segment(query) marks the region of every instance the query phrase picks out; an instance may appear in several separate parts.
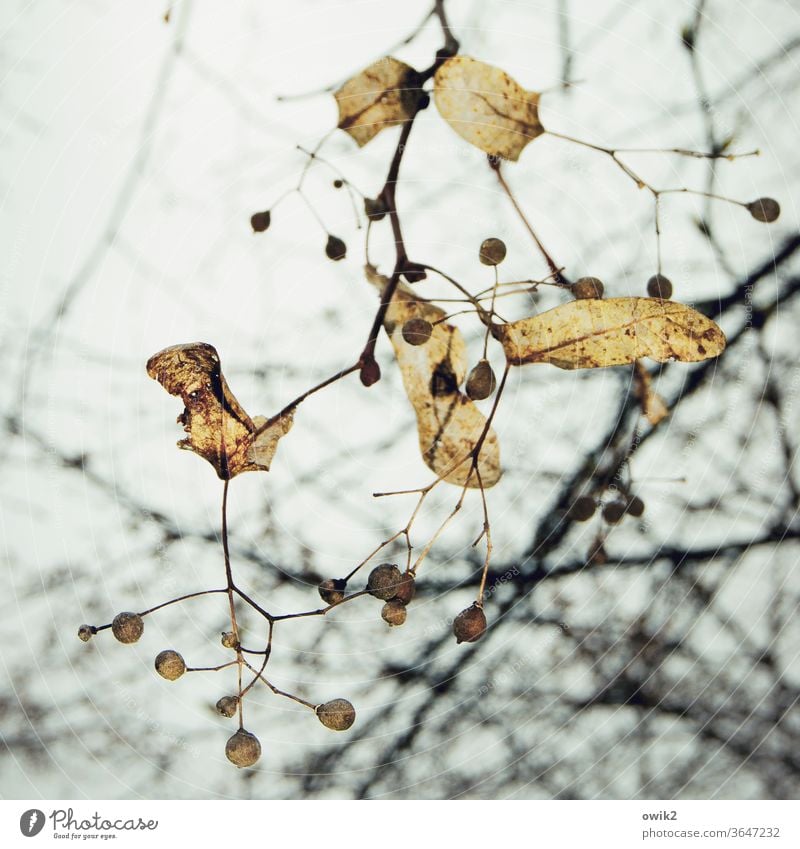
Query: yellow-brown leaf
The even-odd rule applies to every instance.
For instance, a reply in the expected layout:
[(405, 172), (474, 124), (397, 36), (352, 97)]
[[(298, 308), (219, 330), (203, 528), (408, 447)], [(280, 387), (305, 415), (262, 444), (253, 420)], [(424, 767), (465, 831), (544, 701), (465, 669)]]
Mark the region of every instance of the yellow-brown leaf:
[(526, 145), (544, 132), (538, 116), (539, 93), (523, 88), (502, 70), (466, 56), (456, 56), (445, 61), (434, 76), (434, 99), (439, 112), (455, 131), (469, 142), (488, 154), (516, 161)]
[(221, 480), (229, 479), (244, 471), (268, 470), (276, 449), (278, 440), (291, 428), (292, 415), (285, 416), (259, 433), (266, 419), (258, 417), (254, 420), (249, 417), (230, 390), (222, 372), (218, 353), (214, 347), (205, 343), (190, 343), (170, 347), (152, 356), (147, 363), (148, 375), (159, 382), (171, 394), (182, 398), (185, 408), (178, 421), (190, 436), (178, 442), (178, 447), (193, 451), (211, 463)]
[(377, 61), (349, 80), (334, 93), (339, 112), (338, 127), (349, 133), (359, 146), (363, 146), (378, 134), (383, 128), (401, 124), (414, 115), (418, 101), (422, 94), (415, 69), (392, 57), (386, 57)]
[(723, 332), (714, 322), (687, 306), (676, 302), (649, 298), (628, 297), (624, 298), (578, 300), (562, 305), (536, 316), (498, 327), (494, 333), (502, 342), (508, 362), (515, 365), (544, 362), (566, 369), (595, 368), (631, 363), (640, 358), (648, 357), (659, 362), (675, 359), (685, 362), (695, 362), (718, 356), (724, 350), (726, 342)]
[[(444, 311), (418, 296), (407, 286), (400, 284), (387, 311), (384, 326), (389, 336), (399, 364), (405, 389), (417, 416), (420, 451), (427, 466), (447, 482), (473, 488), (493, 486), (501, 477), (499, 443), (495, 432), (490, 429), (482, 445), (477, 466), (480, 477), (472, 470), (472, 453), (486, 425), (486, 419), (476, 405), (459, 390), (467, 371), (466, 347), (459, 329), (441, 320), (445, 315)], [(434, 324), (430, 339), (423, 345), (410, 345), (402, 337), (402, 326), (412, 318), (422, 318)], [(382, 292), (388, 280), (367, 265), (367, 278)]]

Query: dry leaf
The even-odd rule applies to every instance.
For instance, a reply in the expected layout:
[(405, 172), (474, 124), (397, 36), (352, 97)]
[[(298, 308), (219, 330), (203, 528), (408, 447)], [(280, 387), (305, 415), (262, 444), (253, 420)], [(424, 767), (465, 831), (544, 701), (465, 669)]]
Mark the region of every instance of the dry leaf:
[(265, 429), (261, 430), (268, 420), (265, 416), (255, 416), (252, 421), (256, 428), (254, 438), (248, 450), (247, 455), (248, 466), (239, 471), (260, 470), (268, 471), (277, 450), (278, 442), (292, 428), (294, 417), (294, 411), (292, 410)]
[(604, 367), (629, 363), (646, 356), (661, 363), (671, 359), (687, 362), (695, 362), (718, 356), (725, 349), (726, 341), (723, 332), (714, 322), (687, 306), (676, 302), (649, 298), (628, 297), (624, 298), (576, 300), (532, 317), (497, 327), (494, 332), (503, 345), (508, 361), (515, 365), (544, 362), (566, 369)]
[(148, 375), (159, 382), (171, 394), (182, 398), (186, 410), (177, 419), (189, 436), (177, 443), (179, 447), (195, 452), (212, 464), (221, 480), (229, 479), (244, 471), (268, 470), (277, 447), (278, 440), (292, 427), (292, 415), (285, 416), (259, 434), (259, 429), (267, 420), (262, 417), (251, 420), (230, 390), (222, 373), (219, 357), (214, 347), (205, 343), (191, 343), (169, 347), (151, 357), (147, 364)]
[(339, 111), (338, 127), (351, 135), (361, 147), (377, 135), (383, 128), (404, 123), (415, 114), (419, 99), (422, 95), (417, 73), (412, 67), (392, 57), (385, 57), (375, 62), (348, 81), (334, 93)]
[[(383, 322), (399, 363), (405, 389), (417, 416), (420, 451), (429, 468), (448, 482), (473, 488), (493, 486), (501, 478), (499, 444), (495, 431), (490, 429), (480, 451), (478, 466), (480, 481), (474, 472), (470, 475), (472, 464), (471, 454), (486, 424), (486, 418), (472, 401), (458, 390), (467, 372), (466, 347), (459, 329), (444, 322), (438, 323), (445, 315), (444, 311), (416, 295), (411, 288), (401, 283), (395, 293)], [(423, 345), (410, 345), (402, 337), (402, 326), (412, 318), (421, 318), (435, 324), (430, 339)], [(370, 266), (366, 266), (366, 278), (382, 292), (389, 281)]]
[(528, 143), (544, 132), (538, 116), (539, 93), (522, 88), (502, 70), (466, 56), (456, 56), (445, 61), (434, 76), (434, 99), (439, 112), (457, 133), (487, 154), (515, 161)]
[(634, 395), (639, 400), (643, 415), (654, 428), (669, 414), (669, 410), (662, 396), (652, 389), (652, 377), (643, 364), (637, 360), (634, 365)]

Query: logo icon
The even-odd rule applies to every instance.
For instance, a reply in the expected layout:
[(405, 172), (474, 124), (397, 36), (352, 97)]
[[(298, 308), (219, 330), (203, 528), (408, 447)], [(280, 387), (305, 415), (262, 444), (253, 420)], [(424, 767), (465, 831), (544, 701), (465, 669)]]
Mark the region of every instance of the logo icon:
[(24, 812), (20, 818), (20, 830), (22, 834), (28, 837), (32, 837), (38, 835), (44, 827), (45, 821), (45, 815), (40, 809), (31, 809)]

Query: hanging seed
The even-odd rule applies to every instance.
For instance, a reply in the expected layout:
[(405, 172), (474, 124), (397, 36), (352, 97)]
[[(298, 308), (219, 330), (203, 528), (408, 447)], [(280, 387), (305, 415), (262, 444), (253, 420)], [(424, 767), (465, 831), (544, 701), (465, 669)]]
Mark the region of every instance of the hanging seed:
[(494, 393), (496, 386), (496, 379), (490, 364), (487, 360), (482, 359), (473, 367), (468, 376), (466, 384), (466, 393), (469, 398), (473, 400), (484, 400)]

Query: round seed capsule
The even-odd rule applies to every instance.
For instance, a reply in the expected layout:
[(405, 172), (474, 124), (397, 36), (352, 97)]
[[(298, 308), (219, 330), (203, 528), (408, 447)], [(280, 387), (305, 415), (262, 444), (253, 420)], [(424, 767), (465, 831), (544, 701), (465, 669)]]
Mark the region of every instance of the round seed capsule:
[(230, 718), (235, 714), (238, 708), (239, 700), (237, 696), (224, 696), (218, 700), (215, 706), (216, 711), (223, 717)]
[(602, 281), (595, 277), (582, 277), (575, 282), (572, 287), (573, 296), (577, 299), (599, 299), (603, 297), (604, 287)]
[(621, 521), (624, 516), (627, 509), (627, 504), (622, 501), (612, 501), (607, 503), (603, 506), (602, 515), (604, 520), (610, 524), (615, 524)]
[(647, 292), (650, 297), (665, 300), (672, 298), (673, 286), (669, 278), (661, 274), (655, 274), (648, 279), (647, 284)]
[(402, 273), (408, 282), (413, 284), (421, 281), (427, 279), (427, 273), (425, 267), (419, 264), (408, 262), (403, 269)]
[(747, 204), (747, 208), (753, 218), (758, 221), (764, 223), (771, 223), (777, 220), (780, 214), (780, 206), (778, 202), (772, 198), (764, 197)]
[(491, 237), (484, 240), (480, 246), (479, 257), (481, 263), (488, 266), (498, 266), (504, 259), (507, 251), (505, 243), (498, 238)]
[(382, 609), (381, 615), (384, 621), (390, 626), (400, 626), (406, 621), (407, 613), (405, 603), (396, 598), (385, 603)]
[(645, 509), (645, 505), (642, 499), (637, 496), (633, 496), (628, 500), (627, 507), (627, 513), (634, 517), (638, 518), (642, 516)]
[(326, 243), (325, 252), (328, 258), (332, 260), (337, 261), (344, 259), (346, 255), (346, 245), (343, 240), (333, 235), (329, 235)]
[(344, 599), (346, 587), (346, 581), (343, 579), (325, 579), (318, 586), (318, 591), (321, 598), (328, 605), (340, 603)]
[(404, 323), (402, 330), (403, 339), (410, 345), (417, 346), (427, 343), (431, 337), (433, 330), (433, 325), (427, 320), (420, 318), (413, 318)]
[(138, 641), (142, 634), (144, 629), (144, 623), (142, 617), (135, 613), (129, 612), (122, 612), (115, 617), (112, 623), (112, 632), (116, 639), (121, 642), (127, 644), (134, 643)]
[(400, 584), (402, 580), (402, 574), (396, 565), (390, 564), (381, 564), (373, 569), (368, 577), (367, 586), (368, 592), (374, 597), (384, 601), (388, 601), (396, 596)]
[(474, 642), (480, 639), (486, 631), (487, 625), (487, 621), (483, 610), (474, 603), (473, 605), (459, 613), (455, 618), (453, 622), (453, 632), (458, 643), (467, 642)]
[(401, 579), (396, 588), (394, 599), (400, 601), (406, 605), (411, 602), (415, 594), (415, 577), (408, 572), (402, 575)]
[(250, 220), (251, 226), (254, 232), (264, 232), (269, 228), (271, 221), (271, 214), (269, 210), (261, 212), (258, 212), (252, 215)]
[(221, 642), (222, 646), (226, 648), (234, 649), (238, 646), (238, 641), (234, 632), (229, 631), (221, 633)]
[(376, 360), (371, 359), (362, 366), (359, 377), (361, 382), (365, 387), (369, 387), (379, 381), (381, 377), (381, 370)]
[(353, 724), (356, 717), (356, 713), (352, 704), (348, 701), (344, 699), (334, 699), (316, 707), (315, 711), (318, 718), (323, 725), (331, 730), (342, 731), (348, 730)]
[(227, 741), (225, 751), (227, 759), (239, 768), (251, 766), (257, 762), (261, 754), (261, 746), (257, 737), (244, 729), (240, 729)]
[(490, 364), (487, 360), (482, 359), (473, 367), (468, 376), (466, 384), (466, 393), (469, 398), (473, 400), (483, 400), (489, 397), (494, 393), (496, 386), (496, 379)]
[(79, 638), (83, 641), (88, 642), (95, 633), (91, 625), (84, 624), (79, 627), (78, 634)]
[(186, 672), (186, 665), (182, 656), (177, 652), (173, 650), (164, 650), (158, 654), (155, 660), (155, 668), (159, 675), (167, 680), (174, 681), (181, 677)]

